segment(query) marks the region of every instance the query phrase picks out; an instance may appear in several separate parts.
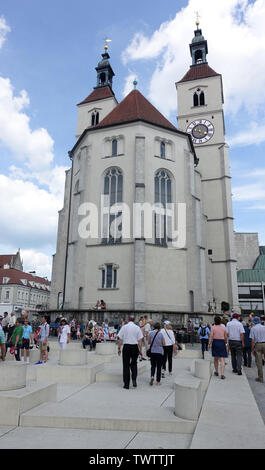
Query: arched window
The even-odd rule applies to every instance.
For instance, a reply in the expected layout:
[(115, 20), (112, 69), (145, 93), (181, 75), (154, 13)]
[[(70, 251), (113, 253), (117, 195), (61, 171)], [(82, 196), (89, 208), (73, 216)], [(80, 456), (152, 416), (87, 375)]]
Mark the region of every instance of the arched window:
[(99, 112), (93, 112), (91, 118), (91, 126), (93, 126), (93, 127), (97, 125), (99, 122)]
[(198, 88), (194, 94), (193, 97), (193, 105), (194, 107), (199, 106), (205, 105), (205, 95), (203, 91), (202, 92), (200, 88)]
[(165, 159), (166, 157), (166, 147), (165, 142), (161, 142), (160, 147), (160, 154), (161, 158)]
[(193, 106), (195, 107), (199, 105), (199, 100), (197, 92), (195, 92), (193, 96)]
[(117, 156), (118, 152), (118, 143), (117, 139), (113, 139), (112, 142), (112, 156)]
[(100, 85), (104, 85), (106, 81), (106, 76), (105, 72), (102, 72), (100, 75)]
[(117, 168), (110, 168), (105, 172), (104, 179), (104, 206), (102, 234), (102, 243), (119, 243), (122, 241), (122, 237), (121, 233), (122, 229), (122, 211), (117, 208), (116, 212), (111, 214), (111, 208), (116, 204), (122, 203), (123, 197), (123, 178), (122, 171)]
[(201, 91), (200, 96), (200, 105), (205, 105), (205, 96), (203, 91)]
[(198, 49), (200, 50), (196, 50), (195, 55), (195, 63), (198, 63), (202, 62), (203, 57), (202, 50)]
[(170, 234), (171, 228), (171, 218), (165, 213), (166, 205), (172, 203), (172, 181), (170, 176), (166, 170), (161, 169), (156, 172), (154, 180), (155, 196), (155, 203), (157, 206), (158, 210), (155, 211), (155, 243), (161, 245), (167, 245), (167, 241), (171, 240)]

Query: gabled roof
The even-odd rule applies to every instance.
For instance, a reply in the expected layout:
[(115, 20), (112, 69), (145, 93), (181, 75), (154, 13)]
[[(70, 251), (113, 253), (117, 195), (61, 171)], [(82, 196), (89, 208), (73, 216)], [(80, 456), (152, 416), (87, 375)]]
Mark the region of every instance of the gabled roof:
[(86, 103), (97, 101), (108, 98), (113, 97), (115, 98), (115, 95), (110, 87), (110, 86), (107, 85), (107, 86), (95, 88), (91, 94), (81, 102), (77, 105), (87, 104)]
[(190, 69), (178, 83), (200, 79), (216, 76), (220, 76), (221, 75), (217, 73), (207, 64), (199, 64), (201, 65), (196, 64), (196, 65), (190, 67)]
[(4, 265), (8, 265), (10, 266), (12, 262), (12, 260), (15, 255), (16, 254), (12, 255), (13, 254), (9, 255), (0, 255), (0, 268), (4, 266)]
[[(38, 276), (34, 276), (31, 274), (15, 269), (6, 269), (0, 268), (0, 285), (3, 284), (3, 278), (9, 278), (9, 281), (4, 285), (12, 284), (25, 285), (30, 286), (29, 282), (34, 282), (35, 284), (39, 284), (44, 285), (47, 287), (49, 287), (51, 283), (46, 279)], [(22, 280), (26, 280), (27, 284), (23, 284)], [(37, 289), (36, 285), (35, 286)]]
[(192, 152), (194, 155), (195, 164), (198, 164), (198, 161), (192, 140), (191, 135), (179, 130), (158, 111), (138, 90), (133, 90), (125, 97), (123, 101), (114, 108), (98, 125), (87, 127), (80, 136), (71, 151), (68, 152), (71, 159), (74, 152), (87, 133), (91, 131), (95, 131), (112, 126), (125, 124), (140, 121), (155, 125), (162, 128), (172, 131), (187, 138), (188, 138)]
[(112, 110), (96, 127), (97, 128), (105, 127), (109, 126), (137, 121), (143, 121), (172, 130), (177, 131), (176, 127), (167, 120), (138, 90), (133, 90), (125, 97), (123, 101)]

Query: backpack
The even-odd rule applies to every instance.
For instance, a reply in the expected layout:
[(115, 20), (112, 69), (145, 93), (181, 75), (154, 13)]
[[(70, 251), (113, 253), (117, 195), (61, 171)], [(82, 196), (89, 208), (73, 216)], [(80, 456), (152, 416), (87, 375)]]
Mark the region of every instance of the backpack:
[(206, 328), (207, 327), (203, 326), (201, 328), (200, 334), (202, 337), (206, 336), (207, 332), (206, 334)]

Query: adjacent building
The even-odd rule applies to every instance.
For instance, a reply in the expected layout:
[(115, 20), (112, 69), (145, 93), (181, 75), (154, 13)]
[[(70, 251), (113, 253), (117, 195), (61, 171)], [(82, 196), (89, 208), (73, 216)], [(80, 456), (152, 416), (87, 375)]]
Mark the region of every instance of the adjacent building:
[(13, 311), (18, 314), (24, 311), (30, 311), (35, 312), (47, 310), (49, 306), (50, 292), (50, 282), (45, 278), (37, 276), (34, 272), (30, 273), (23, 272), (23, 264), (20, 255), (20, 250), (15, 255), (0, 255), (0, 312), (1, 314), (6, 311), (10, 313)]
[(265, 316), (265, 246), (259, 246), (258, 233), (235, 233), (238, 262), (238, 269), (237, 274), (238, 286), (239, 304), (241, 309), (241, 313), (245, 315), (253, 313), (259, 316)]

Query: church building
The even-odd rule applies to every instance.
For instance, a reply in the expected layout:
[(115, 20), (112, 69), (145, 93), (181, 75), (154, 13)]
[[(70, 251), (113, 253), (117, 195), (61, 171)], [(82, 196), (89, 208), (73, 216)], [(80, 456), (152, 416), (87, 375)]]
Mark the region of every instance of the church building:
[[(157, 312), (163, 314), (199, 314), (203, 316), (210, 312), (221, 312), (223, 302), (229, 303), (230, 309), (238, 305), (231, 188), (228, 147), (225, 141), (222, 77), (207, 64), (207, 43), (198, 24), (190, 48), (192, 63), (190, 69), (176, 84), (178, 103), (178, 128), (166, 119), (139, 91), (135, 81), (134, 88), (119, 104), (113, 90), (114, 72), (111, 67), (107, 44), (96, 70), (96, 87), (78, 106), (77, 140), (69, 154), (73, 166), (66, 172), (64, 206), (59, 213), (57, 248), (53, 260), (53, 266), (50, 308), (84, 312), (90, 310), (98, 299), (104, 299), (109, 311)], [(140, 227), (135, 228), (135, 220), (140, 221)]]

